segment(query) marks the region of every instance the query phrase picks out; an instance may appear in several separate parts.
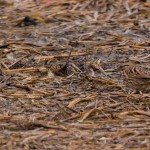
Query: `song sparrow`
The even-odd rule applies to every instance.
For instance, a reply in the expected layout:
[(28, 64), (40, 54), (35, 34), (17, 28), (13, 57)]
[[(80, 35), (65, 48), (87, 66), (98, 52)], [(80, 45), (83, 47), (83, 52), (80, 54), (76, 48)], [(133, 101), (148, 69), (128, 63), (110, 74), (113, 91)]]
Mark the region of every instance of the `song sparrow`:
[(127, 87), (128, 87), (137, 92), (142, 92), (146, 93), (150, 92), (150, 73), (146, 72), (143, 67), (142, 67), (138, 65), (130, 65), (126, 64), (128, 65), (124, 65), (120, 67), (122, 76), (123, 76), (123, 80)]

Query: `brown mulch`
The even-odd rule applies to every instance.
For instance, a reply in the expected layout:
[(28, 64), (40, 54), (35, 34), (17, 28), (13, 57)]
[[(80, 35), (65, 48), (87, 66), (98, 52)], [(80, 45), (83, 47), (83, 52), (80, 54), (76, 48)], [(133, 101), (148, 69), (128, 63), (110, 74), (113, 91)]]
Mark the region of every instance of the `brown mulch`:
[(24, 0), (18, 3), (0, 1), (0, 150), (27, 150), (31, 149), (44, 150), (56, 150), (97, 149), (115, 149), (150, 150), (150, 93), (132, 93), (132, 89), (124, 85), (120, 73), (117, 68), (122, 64), (131, 61), (142, 65), (149, 70), (150, 66), (150, 4), (149, 0), (86, 0), (51, 0), (46, 3), (44, 0), (40, 3), (29, 0)]

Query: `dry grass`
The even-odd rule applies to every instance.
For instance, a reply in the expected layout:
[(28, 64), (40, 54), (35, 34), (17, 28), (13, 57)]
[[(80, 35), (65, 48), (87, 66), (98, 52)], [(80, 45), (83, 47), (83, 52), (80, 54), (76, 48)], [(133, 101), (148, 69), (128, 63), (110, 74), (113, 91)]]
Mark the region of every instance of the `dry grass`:
[[(0, 142), (0, 149), (21, 149), (25, 150), (32, 149), (54, 149), (74, 150), (79, 149), (125, 149), (148, 150), (150, 146), (150, 93), (134, 94), (123, 84), (117, 69), (119, 65), (131, 61), (139, 63), (149, 69), (150, 57), (149, 51), (150, 39), (149, 2), (140, 1), (91, 0), (84, 1), (80, 0), (64, 0), (60, 1), (52, 0), (48, 3), (37, 5), (31, 1), (24, 0), (15, 10), (14, 5), (6, 4), (0, 5), (0, 104)], [(28, 15), (37, 25), (26, 26), (26, 22), (22, 20)]]

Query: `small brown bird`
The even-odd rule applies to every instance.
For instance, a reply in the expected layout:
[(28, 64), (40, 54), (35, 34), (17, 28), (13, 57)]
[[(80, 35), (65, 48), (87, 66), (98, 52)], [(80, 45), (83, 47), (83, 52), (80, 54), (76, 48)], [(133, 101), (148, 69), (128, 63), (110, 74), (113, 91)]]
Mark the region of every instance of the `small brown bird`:
[(143, 67), (139, 66), (140, 65), (131, 64), (129, 65), (124, 65), (120, 67), (122, 76), (123, 76), (123, 80), (127, 87), (128, 87), (137, 92), (142, 92), (146, 93), (150, 92), (150, 73), (146, 72)]

